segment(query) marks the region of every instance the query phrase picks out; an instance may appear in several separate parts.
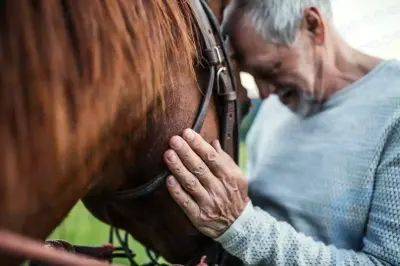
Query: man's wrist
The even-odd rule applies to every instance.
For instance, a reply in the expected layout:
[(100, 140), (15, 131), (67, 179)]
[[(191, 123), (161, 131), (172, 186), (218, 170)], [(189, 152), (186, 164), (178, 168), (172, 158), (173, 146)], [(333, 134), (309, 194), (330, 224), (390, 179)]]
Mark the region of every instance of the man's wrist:
[(255, 211), (252, 203), (251, 200), (249, 200), (242, 212), (239, 216), (227, 230), (220, 236), (214, 239), (216, 241), (222, 244), (229, 242), (230, 239), (238, 234), (243, 232), (244, 225), (249, 221), (254, 214)]

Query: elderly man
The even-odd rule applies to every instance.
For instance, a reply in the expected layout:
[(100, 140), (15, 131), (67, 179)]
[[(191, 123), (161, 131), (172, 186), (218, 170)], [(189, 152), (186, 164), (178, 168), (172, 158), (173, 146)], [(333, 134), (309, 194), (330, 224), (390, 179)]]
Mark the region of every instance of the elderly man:
[(248, 179), (221, 148), (217, 140), (210, 145), (188, 128), (181, 136), (171, 137), (170, 148), (165, 154), (165, 161), (173, 175), (168, 178), (167, 186), (172, 196), (199, 230), (222, 244), (227, 251), (249, 265), (400, 265), (400, 63), (395, 60), (383, 60), (362, 53), (350, 47), (338, 34), (332, 24), (331, 6), (329, 0), (234, 0), (224, 13), (224, 32), (229, 35), (237, 59), (242, 69), (253, 75), (265, 100), (248, 137), (250, 157)]

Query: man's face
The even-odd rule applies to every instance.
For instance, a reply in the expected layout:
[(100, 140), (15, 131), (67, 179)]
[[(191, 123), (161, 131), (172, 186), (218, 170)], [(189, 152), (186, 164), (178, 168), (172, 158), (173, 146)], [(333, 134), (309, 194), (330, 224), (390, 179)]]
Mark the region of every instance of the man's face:
[(228, 33), (234, 56), (238, 63), (241, 70), (250, 73), (254, 78), (259, 89), (260, 97), (265, 98), (274, 93), (279, 96), (280, 101), (287, 106), (295, 113), (302, 116), (309, 116), (319, 111), (321, 106), (315, 87), (316, 74), (317, 66), (316, 62), (317, 58), (315, 45), (311, 40), (307, 31), (299, 31), (296, 41), (292, 47), (277, 44), (267, 43), (254, 29), (246, 16), (241, 12), (230, 7), (225, 14), (224, 23), (223, 28), (230, 27)]

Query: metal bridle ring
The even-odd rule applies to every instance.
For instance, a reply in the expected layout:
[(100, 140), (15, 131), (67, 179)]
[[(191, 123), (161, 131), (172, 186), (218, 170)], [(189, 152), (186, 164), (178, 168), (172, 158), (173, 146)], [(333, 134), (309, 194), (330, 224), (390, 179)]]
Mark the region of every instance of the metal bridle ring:
[(226, 67), (220, 67), (217, 72), (216, 75), (217, 89), (217, 93), (220, 94), (220, 80), (221, 74), (227, 70)]

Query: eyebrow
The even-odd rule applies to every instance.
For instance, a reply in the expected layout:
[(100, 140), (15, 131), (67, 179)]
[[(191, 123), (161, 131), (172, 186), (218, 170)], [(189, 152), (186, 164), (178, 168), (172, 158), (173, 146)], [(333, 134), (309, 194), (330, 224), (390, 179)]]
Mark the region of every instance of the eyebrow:
[(268, 57), (270, 56), (266, 57), (261, 55), (256, 57), (251, 60), (247, 60), (248, 65), (257, 66), (261, 66), (265, 69), (272, 69), (276, 67), (279, 63), (280, 62), (275, 59)]
[(272, 62), (264, 63), (256, 61), (257, 60), (253, 61), (243, 60), (241, 63), (241, 64), (244, 69), (248, 69), (251, 72), (258, 73), (264, 75), (271, 75), (275, 68), (275, 67), (279, 65), (279, 62)]

